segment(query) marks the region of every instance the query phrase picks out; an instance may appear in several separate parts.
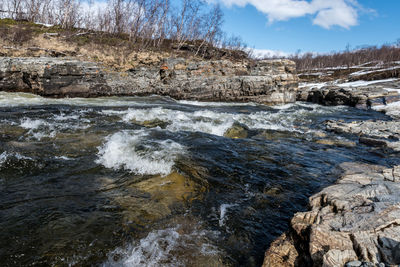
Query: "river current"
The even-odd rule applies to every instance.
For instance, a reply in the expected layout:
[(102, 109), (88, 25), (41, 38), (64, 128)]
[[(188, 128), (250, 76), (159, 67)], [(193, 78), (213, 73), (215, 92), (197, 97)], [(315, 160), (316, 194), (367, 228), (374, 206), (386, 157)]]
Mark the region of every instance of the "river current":
[[(28, 265), (49, 266), (261, 266), (265, 251), (272, 241), (288, 228), (288, 223), (294, 212), (306, 210), (309, 196), (335, 181), (339, 174), (339, 164), (351, 161), (388, 165), (397, 160), (384, 155), (378, 151), (358, 143), (355, 137), (326, 132), (323, 124), (324, 120), (342, 120), (347, 121), (373, 119), (390, 120), (384, 115), (374, 111), (365, 111), (347, 107), (325, 107), (313, 104), (301, 103), (272, 107), (250, 103), (205, 103), (175, 100), (156, 96), (148, 97), (118, 97), (87, 99), (48, 99), (29, 94), (0, 92), (0, 261), (2, 266)], [(235, 139), (223, 136), (227, 130), (238, 124), (246, 128), (246, 138)]]

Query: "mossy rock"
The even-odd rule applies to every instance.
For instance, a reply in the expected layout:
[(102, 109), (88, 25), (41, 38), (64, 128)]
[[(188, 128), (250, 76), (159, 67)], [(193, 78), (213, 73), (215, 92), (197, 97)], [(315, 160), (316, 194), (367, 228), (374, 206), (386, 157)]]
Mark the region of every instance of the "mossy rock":
[[(132, 222), (136, 225), (144, 226), (155, 222), (170, 216), (173, 211), (176, 207), (183, 209), (186, 204), (191, 202), (196, 199), (201, 199), (206, 188), (187, 177), (175, 172), (165, 176), (157, 175), (136, 183), (131, 184), (126, 190), (130, 193), (119, 196), (114, 199), (116, 204), (123, 210), (124, 222)], [(105, 187), (109, 188), (115, 186), (111, 183), (106, 182)]]
[(248, 127), (242, 124), (236, 122), (224, 133), (224, 137), (235, 139), (243, 138), (247, 138), (248, 136)]

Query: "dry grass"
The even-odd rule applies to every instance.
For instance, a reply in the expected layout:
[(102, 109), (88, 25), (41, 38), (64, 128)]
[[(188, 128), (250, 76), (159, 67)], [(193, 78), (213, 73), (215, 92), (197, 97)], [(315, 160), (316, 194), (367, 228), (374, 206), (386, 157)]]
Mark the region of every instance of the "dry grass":
[[(102, 32), (92, 32), (81, 29), (64, 30), (57, 26), (49, 27), (28, 22), (23, 22), (6, 19), (0, 19), (0, 56), (22, 57), (25, 56), (67, 56), (76, 58), (81, 60), (94, 61), (100, 63), (109, 68), (122, 71), (128, 70), (143, 65), (149, 66), (150, 65), (159, 66), (164, 58), (173, 57), (181, 57), (201, 60), (202, 58), (195, 56), (196, 47), (195, 44), (188, 45), (189, 49), (184, 49), (178, 50), (174, 48), (174, 44), (167, 39), (161, 48), (148, 47), (144, 49), (140, 47), (140, 43), (136, 44), (129, 40), (129, 36), (125, 34), (115, 35)], [(229, 58), (243, 60), (244, 54), (239, 51), (234, 51), (212, 48), (209, 52), (209, 59)]]
[(0, 27), (0, 56), (21, 57), (28, 57), (51, 56), (57, 55), (73, 57), (81, 60), (94, 61), (102, 64), (107, 67), (114, 69), (123, 71), (137, 67), (141, 65), (159, 65), (163, 58), (171, 56), (169, 52), (155, 51), (144, 51), (146, 52), (137, 51), (131, 47), (124, 45), (111, 45), (92, 42), (84, 42), (86, 43), (71, 41), (66, 35), (52, 36), (46, 36), (47, 31), (40, 32), (31, 30), (33, 28), (17, 25), (10, 25), (7, 27)]

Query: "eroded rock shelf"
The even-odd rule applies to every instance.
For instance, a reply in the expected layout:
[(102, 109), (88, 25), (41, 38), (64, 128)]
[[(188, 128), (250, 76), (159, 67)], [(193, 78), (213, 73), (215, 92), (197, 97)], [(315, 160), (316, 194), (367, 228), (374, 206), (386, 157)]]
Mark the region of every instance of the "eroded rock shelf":
[(266, 104), (281, 104), (295, 102), (298, 79), (296, 73), (294, 62), (287, 60), (267, 60), (255, 62), (245, 61), (235, 63), (227, 60), (211, 61), (192, 61), (181, 58), (165, 59), (161, 66), (141, 66), (125, 72), (118, 72), (110, 70), (97, 64), (73, 59), (41, 58), (14, 58), (2, 57), (0, 61), (0, 87), (4, 91), (19, 91), (33, 93), (48, 97), (86, 97), (109, 96), (144, 96), (154, 94), (178, 99), (208, 101), (219, 101), (254, 102)]

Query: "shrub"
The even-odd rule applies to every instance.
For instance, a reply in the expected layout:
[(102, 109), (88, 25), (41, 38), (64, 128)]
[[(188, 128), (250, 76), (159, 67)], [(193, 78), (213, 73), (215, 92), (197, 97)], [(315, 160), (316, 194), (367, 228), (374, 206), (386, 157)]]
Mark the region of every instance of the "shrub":
[(21, 45), (29, 41), (33, 38), (33, 31), (30, 27), (26, 27), (22, 25), (15, 25), (17, 26), (8, 27), (6, 26), (0, 27), (0, 33), (2, 37), (3, 38), (8, 41), (14, 44)]

